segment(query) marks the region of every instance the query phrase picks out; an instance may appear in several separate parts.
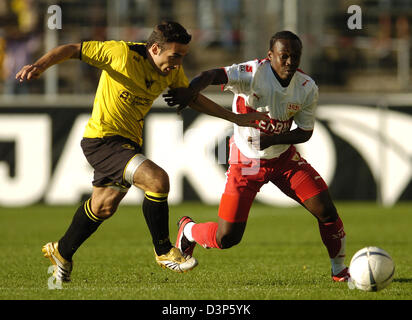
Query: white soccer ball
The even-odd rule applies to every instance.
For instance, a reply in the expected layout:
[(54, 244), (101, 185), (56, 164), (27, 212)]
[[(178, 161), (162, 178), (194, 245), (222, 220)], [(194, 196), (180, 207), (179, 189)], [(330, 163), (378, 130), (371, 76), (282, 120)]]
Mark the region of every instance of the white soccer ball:
[(390, 255), (384, 250), (380, 248), (371, 246), (372, 247), (366, 247), (355, 253), (350, 263), (349, 271), (350, 275), (350, 283), (360, 290), (369, 291), (378, 291), (388, 286), (392, 281), (395, 270), (395, 265)]

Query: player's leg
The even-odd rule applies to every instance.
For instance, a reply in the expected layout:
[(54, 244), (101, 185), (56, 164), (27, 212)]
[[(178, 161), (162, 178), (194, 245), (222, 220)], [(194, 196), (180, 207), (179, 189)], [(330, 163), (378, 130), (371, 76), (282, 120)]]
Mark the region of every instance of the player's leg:
[(219, 248), (223, 249), (227, 249), (232, 247), (240, 243), (244, 233), (246, 226), (247, 221), (241, 222), (229, 222), (219, 217), (218, 220), (218, 228), (216, 234), (216, 240)]
[(66, 282), (70, 281), (70, 277), (73, 265), (72, 258), (79, 247), (96, 231), (103, 221), (107, 219), (114, 214), (120, 202), (126, 194), (127, 191), (123, 190), (113, 189), (109, 187), (94, 187), (91, 198), (82, 203), (76, 211), (70, 224), (67, 230), (60, 240), (56, 242), (50, 242), (43, 246), (42, 250), (47, 258), (55, 265), (54, 275), (58, 280)]
[(347, 280), (347, 270), (344, 264), (346, 239), (343, 224), (333, 203), (329, 194), (327, 185), (315, 169), (292, 148), (288, 157), (277, 164), (277, 172), (284, 172), (284, 174), (274, 177), (271, 181), (281, 189), (285, 194), (294, 199), (301, 204), (317, 219), (321, 238), (328, 252), (331, 263), (333, 275), (338, 275), (342, 272), (346, 274), (342, 277), (332, 278), (336, 281), (342, 281)]
[(164, 254), (170, 251), (172, 245), (169, 239), (169, 209), (167, 200), (169, 191), (169, 178), (166, 172), (160, 167), (150, 160), (147, 159), (141, 163), (135, 171), (133, 177), (135, 186), (141, 189), (145, 192), (145, 195), (142, 206), (143, 214), (151, 234), (156, 253), (160, 255)]
[(57, 279), (64, 281), (69, 281), (72, 267), (72, 257), (81, 244), (97, 230), (101, 223), (115, 212), (121, 200), (125, 195), (130, 185), (123, 184), (123, 171), (128, 161), (137, 151), (129, 144), (125, 144), (124, 138), (117, 136), (105, 138), (84, 138), (81, 142), (81, 146), (85, 155), (87, 160), (94, 169), (93, 190), (91, 198), (86, 201), (79, 206), (74, 215), (72, 222), (64, 235), (58, 242), (51, 242), (45, 245), (42, 250), (55, 266), (55, 274)]
[(58, 249), (62, 257), (69, 261), (71, 261), (74, 254), (83, 242), (87, 239), (97, 230), (101, 223), (111, 217), (116, 211), (119, 204), (126, 194), (126, 192), (109, 187), (95, 187), (94, 185), (91, 198), (82, 203), (77, 210), (69, 227), (64, 235), (58, 242)]
[[(253, 198), (249, 197), (242, 197), (225, 194), (223, 194), (220, 202), (218, 222), (193, 223), (194, 221), (189, 222), (182, 231), (189, 242), (194, 242), (206, 248), (228, 249), (240, 242), (243, 236), (247, 221), (249, 211), (253, 201)], [(185, 253), (186, 249), (180, 245), (180, 249)]]
[(197, 261), (192, 257), (186, 260), (182, 255), (180, 251), (171, 244), (169, 237), (169, 208), (168, 204), (169, 184), (169, 178), (167, 172), (150, 160), (141, 156), (136, 158), (135, 164), (132, 160), (130, 164), (126, 169), (125, 176), (133, 176), (133, 184), (144, 191), (145, 195), (142, 206), (143, 213), (152, 238), (157, 263), (162, 266), (178, 272), (184, 272), (192, 269), (197, 265)]
[(333, 280), (338, 281), (347, 281), (347, 268), (344, 261), (345, 260), (346, 236), (343, 223), (335, 207), (329, 194), (328, 190), (326, 190), (308, 199), (303, 202), (304, 207), (313, 215), (315, 216), (317, 220), (322, 241), (327, 249), (331, 263)]
[[(205, 248), (209, 248), (228, 249), (241, 242), (246, 226), (246, 221), (230, 222), (219, 216), (218, 218), (218, 222), (195, 223), (189, 216), (183, 216), (178, 223), (178, 235), (176, 243), (177, 246), (185, 256), (192, 256), (196, 243)], [(222, 196), (221, 204), (225, 202), (225, 197)]]
[(58, 243), (60, 252), (63, 257), (70, 261), (74, 253), (83, 242), (94, 232), (95, 232), (102, 222), (112, 216), (115, 212), (120, 202), (125, 196), (130, 185), (123, 180), (123, 171), (128, 162), (136, 153), (139, 147), (138, 145), (132, 146), (133, 142), (118, 136), (103, 138), (84, 138), (81, 142), (81, 146), (85, 156), (90, 165), (94, 168), (93, 189), (91, 198), (80, 205), (75, 214), (71, 225), (64, 236)]
[(265, 169), (260, 162), (254, 161), (241, 155), (235, 144), (231, 143), (230, 158), (229, 160), (230, 166), (226, 173), (227, 178), (226, 183), (225, 190), (221, 198), (218, 215), (219, 217), (218, 222), (194, 223), (194, 221), (187, 217), (183, 217), (179, 222), (177, 245), (183, 252), (192, 252), (194, 247), (195, 242), (206, 248), (214, 248), (227, 249), (239, 243), (242, 239), (251, 206), (257, 193), (263, 184), (267, 182)]
[(239, 243), (243, 236), (251, 206), (258, 191), (247, 188), (248, 192), (231, 193), (224, 193), (222, 196), (219, 207), (218, 215), (219, 217), (218, 222), (218, 226), (216, 234), (216, 239), (217, 243), (221, 249), (227, 249)]

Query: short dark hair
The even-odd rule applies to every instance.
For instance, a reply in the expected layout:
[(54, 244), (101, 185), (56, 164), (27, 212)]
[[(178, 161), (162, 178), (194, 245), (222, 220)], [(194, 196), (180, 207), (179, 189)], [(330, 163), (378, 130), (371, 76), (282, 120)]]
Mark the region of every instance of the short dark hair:
[(147, 41), (147, 46), (150, 47), (155, 43), (157, 43), (161, 49), (164, 49), (164, 44), (174, 42), (184, 44), (188, 44), (191, 40), (192, 37), (183, 26), (176, 22), (166, 21), (155, 26), (153, 31), (149, 37)]
[(273, 47), (276, 42), (277, 41), (281, 39), (294, 40), (298, 41), (299, 42), (301, 47), (302, 47), (302, 42), (300, 38), (297, 35), (290, 31), (285, 30), (283, 31), (278, 32), (271, 37), (269, 45), (269, 50), (272, 50)]

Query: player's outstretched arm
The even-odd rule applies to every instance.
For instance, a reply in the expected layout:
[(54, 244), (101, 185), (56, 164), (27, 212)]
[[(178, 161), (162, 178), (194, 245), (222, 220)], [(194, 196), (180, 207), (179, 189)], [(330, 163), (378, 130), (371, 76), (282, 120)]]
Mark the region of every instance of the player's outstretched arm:
[(283, 133), (270, 135), (263, 133), (260, 134), (259, 139), (255, 139), (251, 137), (248, 138), (249, 143), (251, 143), (254, 148), (258, 150), (263, 150), (273, 145), (284, 144), (296, 144), (303, 143), (309, 140), (313, 134), (313, 130), (303, 130), (299, 128)]
[(192, 102), (195, 101), (200, 91), (204, 90), (204, 89), (210, 85), (217, 85), (226, 84), (228, 80), (226, 73), (223, 68), (213, 69), (206, 71), (204, 71), (193, 79), (190, 83), (189, 88), (177, 88), (169, 90), (168, 93), (163, 95), (167, 104), (170, 106), (177, 106), (177, 112), (178, 114), (186, 107)]
[(222, 107), (206, 97), (199, 93), (197, 97), (194, 102), (190, 102), (189, 106), (193, 109), (199, 112), (203, 113), (226, 120), (236, 124), (239, 126), (244, 126), (258, 128), (258, 123), (262, 120), (267, 121), (269, 118), (266, 112), (257, 112), (242, 114), (237, 114), (230, 111)]
[(23, 66), (20, 70), (16, 75), (16, 79), (22, 82), (26, 80), (30, 80), (39, 78), (42, 73), (48, 68), (53, 65), (57, 64), (69, 59), (73, 59), (80, 58), (81, 43), (77, 43), (75, 44), (68, 44), (57, 47), (51, 50), (44, 55), (33, 64)]

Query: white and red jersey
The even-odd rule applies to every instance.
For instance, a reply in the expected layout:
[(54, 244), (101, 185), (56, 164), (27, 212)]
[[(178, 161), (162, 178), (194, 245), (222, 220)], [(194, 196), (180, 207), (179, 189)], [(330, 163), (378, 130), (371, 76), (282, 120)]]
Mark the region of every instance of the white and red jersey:
[(314, 130), (315, 114), (318, 97), (318, 88), (313, 80), (301, 71), (295, 73), (288, 87), (282, 87), (273, 72), (269, 59), (251, 61), (226, 67), (224, 68), (229, 82), (224, 86), (224, 90), (230, 90), (235, 94), (232, 106), (233, 113), (244, 113), (260, 111), (269, 111), (270, 121), (260, 121), (260, 130), (249, 127), (240, 127), (234, 124), (234, 140), (241, 153), (249, 158), (271, 159), (277, 157), (288, 149), (290, 145), (275, 145), (262, 150), (254, 149), (248, 141), (248, 137), (256, 137), (260, 135), (259, 130), (272, 135), (290, 131), (293, 121), (300, 128), (304, 130)]

